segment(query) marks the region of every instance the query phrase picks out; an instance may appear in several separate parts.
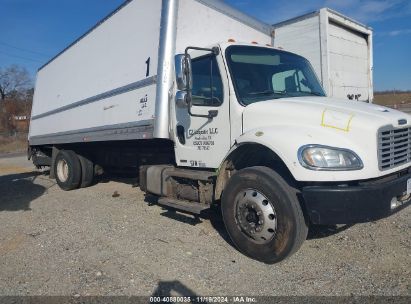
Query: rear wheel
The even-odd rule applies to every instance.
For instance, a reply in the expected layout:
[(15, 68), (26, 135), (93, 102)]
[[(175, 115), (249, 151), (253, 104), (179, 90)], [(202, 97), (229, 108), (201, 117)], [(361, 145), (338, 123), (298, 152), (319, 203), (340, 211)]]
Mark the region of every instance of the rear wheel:
[(80, 188), (84, 188), (88, 187), (92, 185), (94, 181), (94, 175), (95, 177), (94, 170), (94, 165), (92, 161), (88, 158), (82, 155), (78, 154), (78, 157), (80, 161), (81, 167), (81, 173), (82, 171), (81, 179)]
[(79, 187), (81, 180), (81, 165), (79, 160), (75, 152), (68, 150), (62, 150), (58, 152), (55, 160), (54, 171), (57, 182), (61, 189), (67, 191), (75, 189)]
[(288, 257), (298, 250), (306, 238), (308, 230), (295, 190), (276, 172), (266, 167), (252, 167), (238, 171), (229, 181), (222, 196), (222, 214), (226, 228), (232, 240), (241, 252), (254, 259), (270, 264), (279, 262)]

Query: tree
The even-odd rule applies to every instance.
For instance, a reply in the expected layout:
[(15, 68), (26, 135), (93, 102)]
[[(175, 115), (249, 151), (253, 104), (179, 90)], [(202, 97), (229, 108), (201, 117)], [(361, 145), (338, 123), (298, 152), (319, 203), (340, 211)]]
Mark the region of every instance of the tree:
[(32, 83), (31, 77), (26, 69), (22, 67), (16, 65), (12, 65), (4, 69), (0, 68), (0, 101), (4, 101), (8, 97), (15, 96), (25, 91), (31, 87)]
[[(12, 65), (5, 68), (0, 68), (0, 132), (4, 133), (5, 132), (11, 134), (17, 131), (16, 117), (21, 116), (29, 116), (31, 109), (33, 93), (32, 82), (31, 78), (28, 72), (25, 68), (16, 65)], [(21, 125), (20, 121), (18, 124)]]

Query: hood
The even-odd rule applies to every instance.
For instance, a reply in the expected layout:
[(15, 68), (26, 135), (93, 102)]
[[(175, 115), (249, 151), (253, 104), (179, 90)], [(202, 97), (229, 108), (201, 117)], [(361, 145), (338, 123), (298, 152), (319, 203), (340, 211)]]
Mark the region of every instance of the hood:
[(244, 123), (243, 128), (245, 132), (249, 130), (261, 127), (280, 125), (284, 126), (288, 125), (311, 126), (321, 127), (333, 129), (337, 131), (348, 131), (359, 129), (367, 129), (376, 130), (383, 126), (392, 125), (395, 127), (402, 127), (411, 124), (411, 115), (386, 107), (355, 101), (344, 100), (326, 97), (315, 97), (300, 97), (284, 98), (267, 101), (258, 102), (250, 105), (245, 108), (243, 114)]

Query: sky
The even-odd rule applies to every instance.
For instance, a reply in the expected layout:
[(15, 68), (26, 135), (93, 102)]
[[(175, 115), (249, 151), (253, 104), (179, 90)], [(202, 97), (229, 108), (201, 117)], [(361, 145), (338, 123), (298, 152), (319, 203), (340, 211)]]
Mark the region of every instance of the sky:
[[(326, 7), (332, 8), (373, 28), (374, 32), (374, 86), (376, 90), (411, 90), (411, 0), (223, 0), (227, 3), (246, 13), (268, 23), (272, 24)], [(24, 66), (34, 76), (38, 68), (93, 26), (100, 20), (121, 4), (125, 0), (0, 0), (1, 15), (0, 20), (0, 68), (13, 64)]]

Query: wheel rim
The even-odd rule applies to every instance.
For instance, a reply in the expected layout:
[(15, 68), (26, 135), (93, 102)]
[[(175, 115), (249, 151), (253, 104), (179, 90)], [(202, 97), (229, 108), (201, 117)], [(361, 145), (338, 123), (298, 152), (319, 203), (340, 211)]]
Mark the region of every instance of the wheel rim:
[(255, 242), (262, 244), (270, 242), (275, 236), (277, 228), (277, 219), (275, 210), (273, 205), (267, 197), (259, 191), (255, 189), (248, 189), (240, 192), (236, 197), (236, 219), (238, 228), (248, 237), (252, 239)]
[(66, 182), (68, 179), (69, 174), (69, 170), (67, 162), (64, 160), (62, 159), (58, 161), (57, 166), (57, 175), (58, 177), (61, 182)]

